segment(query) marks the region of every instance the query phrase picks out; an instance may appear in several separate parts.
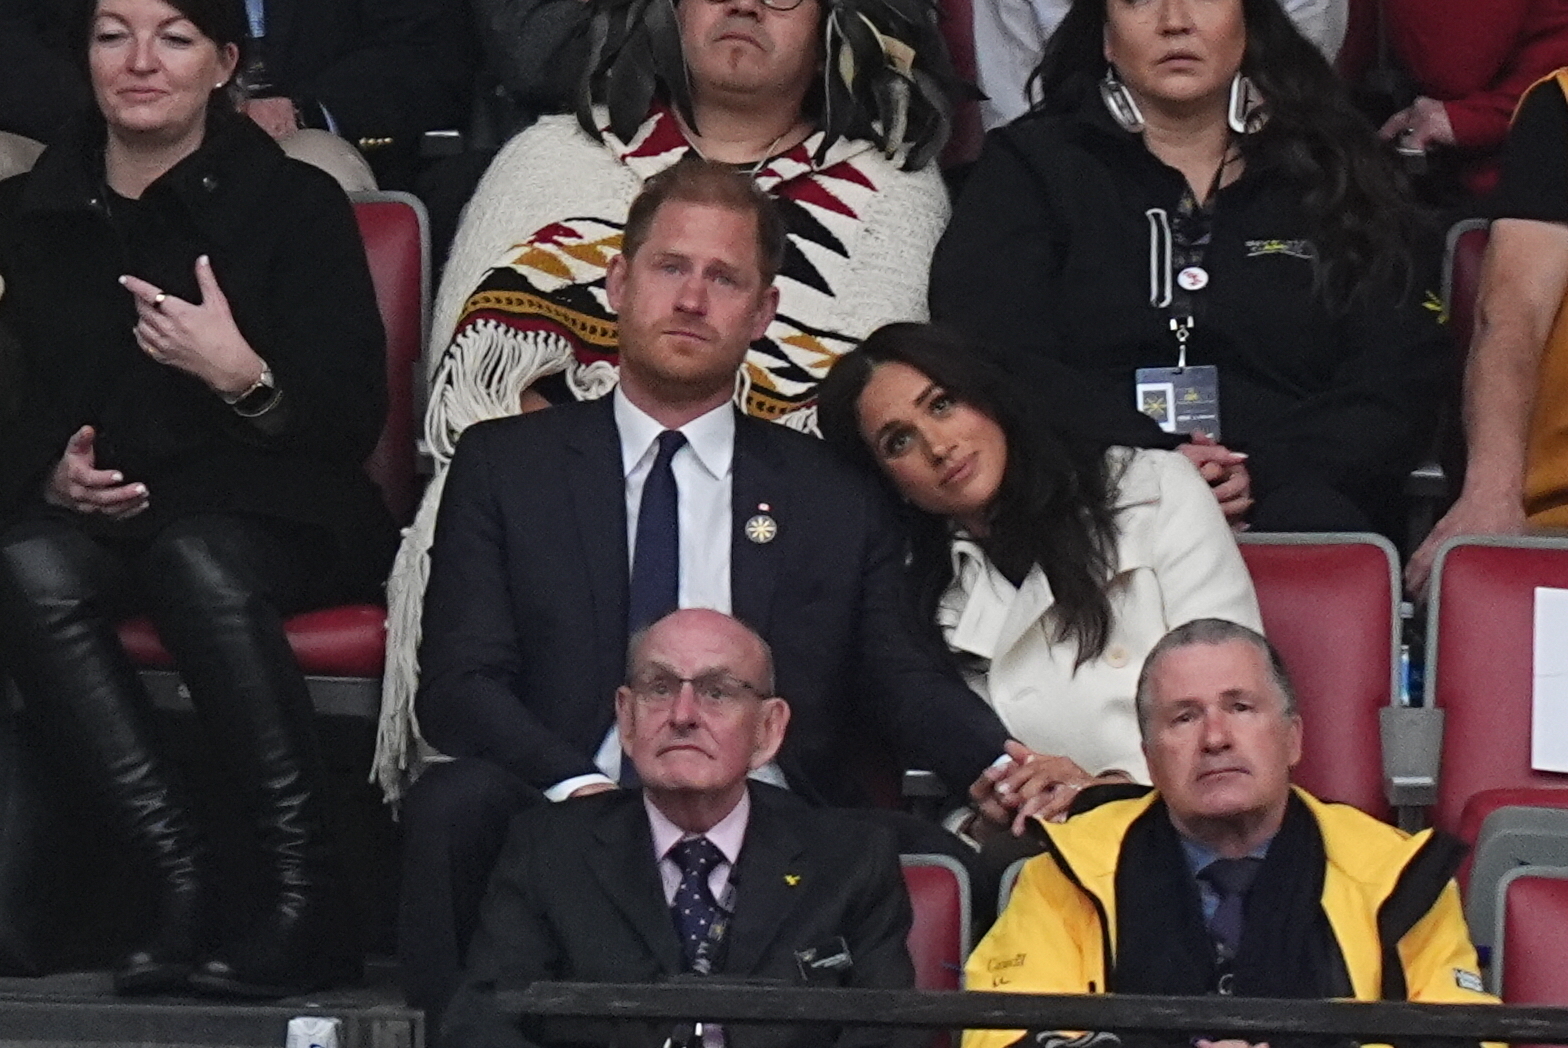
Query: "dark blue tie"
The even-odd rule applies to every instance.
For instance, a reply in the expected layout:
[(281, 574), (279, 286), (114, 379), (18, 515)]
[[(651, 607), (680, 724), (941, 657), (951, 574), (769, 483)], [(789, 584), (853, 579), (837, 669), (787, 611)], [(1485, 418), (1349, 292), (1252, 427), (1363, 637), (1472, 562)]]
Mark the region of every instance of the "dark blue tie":
[(1213, 886), (1219, 898), (1219, 904), (1208, 923), (1209, 930), (1227, 960), (1236, 957), (1242, 938), (1245, 898), (1263, 861), (1252, 856), (1236, 859), (1216, 859), (1199, 872), (1198, 876)]
[(658, 452), (643, 488), (636, 532), (628, 609), (629, 631), (633, 633), (655, 622), (676, 609), (678, 601), (679, 558), (678, 491), (672, 467), (672, 458), (687, 441), (680, 431), (666, 430), (658, 436)]
[(719, 908), (710, 888), (709, 879), (714, 869), (726, 859), (718, 847), (704, 836), (679, 841), (667, 854), (683, 873), (672, 906), (672, 915), (683, 950), (687, 971), (692, 969), (697, 957), (699, 947), (708, 935), (709, 929), (719, 914)]

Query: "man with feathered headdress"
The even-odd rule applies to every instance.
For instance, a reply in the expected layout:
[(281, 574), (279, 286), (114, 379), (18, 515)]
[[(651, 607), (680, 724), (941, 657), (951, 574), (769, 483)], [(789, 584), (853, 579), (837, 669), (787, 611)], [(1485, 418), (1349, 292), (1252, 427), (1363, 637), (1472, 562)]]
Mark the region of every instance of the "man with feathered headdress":
[(435, 312), (433, 376), (425, 433), (438, 469), (389, 581), (389, 654), (375, 774), (392, 800), (419, 767), (410, 712), (427, 556), (446, 467), (461, 432), (476, 421), (606, 394), (617, 381), (617, 326), (603, 287), (609, 263), (619, 252), (627, 208), (645, 180), (690, 153), (741, 167), (776, 201), (789, 234), (777, 316), (751, 350), (737, 380), (736, 401), (750, 414), (815, 432), (815, 385), (839, 356), (884, 321), (925, 317), (928, 263), (949, 213), (945, 189), (932, 161), (947, 138), (954, 78), (930, 0), (596, 0), (585, 11), (588, 53), (576, 113), (544, 117), (503, 147), (468, 205), (445, 272)]

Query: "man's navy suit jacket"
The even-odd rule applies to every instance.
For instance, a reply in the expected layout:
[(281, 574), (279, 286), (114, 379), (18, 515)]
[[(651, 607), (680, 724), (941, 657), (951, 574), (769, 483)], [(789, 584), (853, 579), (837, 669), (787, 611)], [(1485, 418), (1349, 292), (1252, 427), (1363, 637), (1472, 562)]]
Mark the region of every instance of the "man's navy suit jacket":
[[(613, 721), (613, 696), (625, 673), (629, 576), (623, 466), (610, 397), (472, 425), (459, 441), (439, 510), (424, 612), (417, 714), (425, 738), (450, 756), (487, 758), (540, 789), (595, 770), (592, 759)], [(1001, 752), (1007, 733), (990, 707), (968, 689), (937, 643), (920, 640), (904, 596), (903, 537), (884, 495), (817, 440), (784, 427), (737, 415), (733, 461), (731, 610), (773, 647), (777, 692), (791, 704), (792, 718), (778, 761), (793, 791), (820, 803), (852, 804), (865, 800), (851, 768), (865, 732), (879, 732), (907, 766), (934, 769), (952, 789), (965, 789)], [(776, 521), (777, 535), (769, 542), (752, 542), (744, 524), (762, 511)]]

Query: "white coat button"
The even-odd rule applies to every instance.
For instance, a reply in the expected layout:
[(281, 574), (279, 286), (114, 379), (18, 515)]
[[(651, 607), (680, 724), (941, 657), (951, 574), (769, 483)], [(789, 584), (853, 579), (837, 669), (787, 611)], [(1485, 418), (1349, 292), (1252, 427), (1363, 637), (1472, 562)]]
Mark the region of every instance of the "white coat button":
[(1119, 669), (1127, 666), (1130, 660), (1130, 654), (1124, 646), (1115, 645), (1107, 649), (1105, 656), (1105, 660), (1110, 667)]

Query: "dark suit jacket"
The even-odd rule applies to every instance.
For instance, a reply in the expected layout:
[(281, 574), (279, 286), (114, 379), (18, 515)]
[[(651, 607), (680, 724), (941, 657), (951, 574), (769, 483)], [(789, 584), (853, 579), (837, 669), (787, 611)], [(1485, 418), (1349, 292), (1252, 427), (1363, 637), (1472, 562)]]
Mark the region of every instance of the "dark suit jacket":
[(45, 142), (50, 141), (65, 122), (89, 103), (89, 93), (80, 67), (71, 56), (68, 21), (63, 15), (74, 5), (58, 0), (0, 0), (0, 129)]
[(267, 0), (268, 71), (281, 94), (315, 101), (330, 111), (344, 138), (356, 143), (365, 138), (393, 138), (395, 148), (411, 151), (424, 130), (461, 127), (466, 118), (467, 99), (478, 58), (466, 3), (461, 0)]
[[(595, 770), (591, 759), (613, 721), (613, 694), (624, 678), (629, 580), (623, 470), (609, 397), (471, 426), (459, 442), (440, 507), (424, 613), (417, 715), (426, 739), (450, 755), (489, 758), (540, 789)], [(1006, 732), (990, 707), (970, 691), (940, 650), (916, 638), (903, 591), (903, 541), (889, 508), (873, 486), (814, 438), (738, 415), (733, 463), (732, 609), (773, 647), (778, 693), (790, 701), (793, 717), (778, 761), (794, 790), (815, 801), (848, 804), (863, 801), (846, 748), (871, 723), (910, 765), (933, 769), (953, 788), (964, 788), (1001, 753)], [(748, 540), (743, 525), (765, 503), (778, 526), (777, 537), (764, 545)]]
[[(441, 1043), (452, 1047), (566, 1045), (661, 1045), (669, 1025), (531, 1019), (521, 1026), (502, 1017), (495, 1006), (494, 990), (516, 990), (538, 980), (637, 983), (658, 981), (681, 973), (681, 951), (653, 855), (650, 828), (640, 791), (620, 791), (532, 809), (516, 820), (494, 875), (471, 950), (467, 978), (448, 1010)], [(891, 835), (879, 826), (808, 806), (783, 791), (752, 783), (752, 808), (741, 853), (732, 874), (737, 899), (727, 949), (715, 977), (770, 979), (800, 985), (795, 952), (845, 938), (853, 965), (836, 985), (901, 989), (913, 986), (913, 970), (906, 946), (912, 916)], [(737, 1026), (725, 1029), (732, 1048), (781, 1048), (798, 1045), (886, 1045), (904, 1035), (878, 1030)]]

